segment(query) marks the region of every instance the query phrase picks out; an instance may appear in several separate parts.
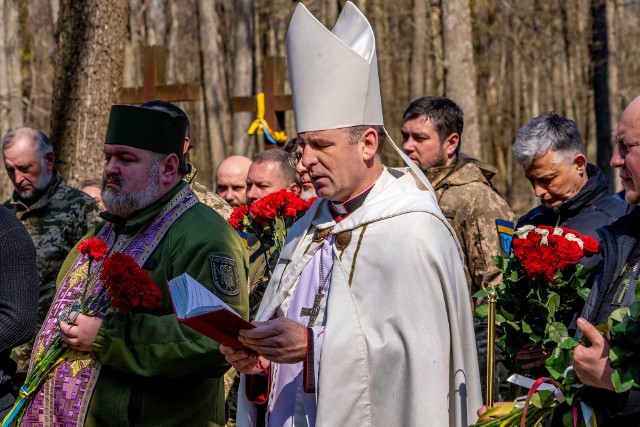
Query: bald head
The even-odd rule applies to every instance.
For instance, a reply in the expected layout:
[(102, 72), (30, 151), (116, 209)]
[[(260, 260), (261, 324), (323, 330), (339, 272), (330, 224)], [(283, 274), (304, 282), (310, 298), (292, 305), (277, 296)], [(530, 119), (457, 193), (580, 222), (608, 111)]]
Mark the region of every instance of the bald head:
[(233, 207), (241, 206), (246, 204), (246, 181), (248, 170), (252, 163), (251, 159), (243, 156), (233, 155), (221, 162), (216, 172), (216, 193), (226, 201)]
[(637, 97), (629, 104), (622, 114), (616, 131), (615, 138), (616, 146), (610, 162), (611, 166), (619, 169), (619, 175), (623, 186), (625, 190), (625, 199), (629, 204), (640, 205), (640, 97)]

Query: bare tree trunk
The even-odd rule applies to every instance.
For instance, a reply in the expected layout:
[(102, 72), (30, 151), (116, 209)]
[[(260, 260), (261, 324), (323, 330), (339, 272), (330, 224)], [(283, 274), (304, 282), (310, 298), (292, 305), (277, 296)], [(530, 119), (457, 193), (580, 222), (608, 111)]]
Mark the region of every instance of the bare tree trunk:
[(611, 138), (611, 119), (609, 105), (608, 51), (606, 11), (606, 0), (591, 0), (591, 20), (592, 36), (591, 45), (592, 83), (594, 90), (594, 102), (597, 149), (597, 165), (601, 170), (611, 189), (614, 189), (614, 175), (613, 170), (609, 165), (612, 153)]
[(442, 9), (439, 0), (429, 0), (429, 9), (430, 25), (432, 29), (431, 33), (433, 41), (433, 52), (430, 56), (431, 60), (429, 61), (428, 72), (429, 77), (426, 81), (426, 93), (434, 95), (443, 95), (445, 92), (445, 70), (444, 45), (442, 33)]
[(59, 14), (59, 12), (60, 0), (50, 0), (51, 20), (55, 23), (54, 27), (58, 28), (57, 27), (57, 25)]
[(152, 1), (148, 0), (145, 2), (144, 13), (144, 17), (146, 32), (146, 39), (145, 41), (147, 45), (164, 45), (164, 9), (165, 3), (161, 1)]
[(167, 75), (167, 81), (170, 82), (183, 81), (178, 76), (180, 68), (176, 53), (178, 52), (179, 46), (180, 31), (178, 15), (180, 7), (176, 2), (172, 1), (166, 6), (166, 16), (165, 21), (167, 22), (166, 27), (165, 41), (168, 47), (167, 64), (166, 63)]
[(19, 0), (6, 0), (5, 6), (6, 18), (6, 32), (5, 45), (7, 60), (7, 71), (9, 102), (9, 123), (11, 128), (22, 126), (24, 122), (22, 95), (22, 79), (20, 49), (19, 12), (20, 4)]
[(123, 87), (136, 87), (142, 83), (140, 68), (140, 50), (145, 38), (144, 9), (143, 0), (133, 0), (130, 2), (129, 23), (128, 28), (129, 30), (128, 39), (125, 44), (124, 57)]
[(428, 40), (427, 10), (426, 3), (427, 0), (413, 0), (413, 27), (412, 50), (410, 59), (411, 63), (409, 80), (410, 84), (410, 98), (416, 99), (425, 95), (424, 77), (426, 73), (425, 65), (426, 57), (426, 47)]
[(62, 0), (60, 6), (58, 48), (55, 60), (51, 123), (51, 138), (57, 158), (57, 167), (71, 185), (78, 185), (83, 179), (100, 176), (102, 168), (102, 147), (111, 105), (118, 102), (121, 85), (128, 10), (128, 0), (113, 0), (106, 2), (99, 0)]
[(218, 14), (212, 2), (205, 0), (198, 0), (197, 4), (201, 51), (202, 69), (202, 81), (205, 103), (205, 113), (208, 138), (211, 149), (210, 167), (215, 170), (228, 153), (230, 112), (226, 79), (223, 62), (224, 61), (222, 48), (221, 37), (219, 31), (220, 23)]
[[(3, 137), (11, 128), (9, 117), (9, 92), (7, 64), (6, 47), (6, 40), (9, 36), (6, 30), (6, 24), (5, 19), (0, 19), (0, 132)], [(12, 186), (3, 166), (0, 174), (0, 203), (8, 199), (11, 194)], [(0, 11), (5, 17), (6, 11), (6, 0), (0, 0)]]
[(473, 50), (470, 11), (468, 0), (442, 0), (442, 6), (444, 47), (446, 68), (446, 95), (460, 105), (464, 113), (465, 123), (462, 139), (462, 150), (469, 155), (476, 158), (482, 158), (482, 153), (478, 123), (476, 73)]
[[(0, 19), (0, 133), (3, 135), (10, 130), (9, 111), (9, 77), (7, 55), (7, 39), (9, 35), (6, 30), (6, 19)], [(4, 17), (6, 14), (6, 0), (0, 0), (0, 11)]]
[[(236, 0), (235, 23), (235, 37), (233, 85), (233, 96), (249, 96), (253, 94), (254, 88), (253, 74), (254, 68), (254, 28), (253, 24), (254, 16), (253, 0)], [(248, 155), (248, 142), (251, 137), (247, 134), (247, 130), (251, 124), (254, 118), (254, 114), (244, 112), (233, 114), (233, 154)]]
[(30, 74), (30, 88), (25, 116), (25, 122), (31, 126), (39, 129), (49, 135), (50, 132), (51, 96), (52, 92), (53, 68), (53, 59), (56, 47), (55, 38), (55, 23), (52, 19), (51, 2), (47, 0), (31, 0), (28, 4), (28, 21), (29, 29), (33, 39), (31, 46), (32, 52), (29, 70)]

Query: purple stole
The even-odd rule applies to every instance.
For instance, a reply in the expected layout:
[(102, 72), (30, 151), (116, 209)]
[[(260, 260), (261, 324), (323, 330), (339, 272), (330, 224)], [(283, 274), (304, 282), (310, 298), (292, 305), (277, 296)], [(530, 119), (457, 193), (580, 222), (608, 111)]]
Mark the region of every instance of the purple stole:
[[(61, 362), (50, 374), (37, 393), (29, 403), (22, 421), (23, 426), (41, 425), (54, 426), (83, 426), (92, 394), (100, 372), (101, 364), (86, 352), (75, 352), (74, 355)], [(107, 223), (96, 236), (106, 242), (110, 253), (119, 252), (130, 255), (142, 266), (153, 252), (175, 220), (200, 201), (188, 186), (184, 186), (164, 207), (147, 228), (142, 229), (134, 235), (121, 234), (117, 237), (112, 223)], [(59, 286), (53, 303), (35, 342), (30, 367), (32, 367), (37, 354), (43, 351), (45, 347), (58, 333), (58, 317), (62, 311), (73, 305), (80, 297), (87, 278), (88, 258), (80, 254), (76, 259)], [(91, 267), (92, 278), (96, 277), (102, 265), (100, 261), (93, 261)], [(102, 283), (94, 278), (89, 285), (88, 293), (97, 291)]]
[[(267, 418), (267, 426), (273, 426), (292, 427), (295, 422), (298, 397), (301, 397), (308, 426), (315, 426), (317, 400), (315, 393), (305, 393), (303, 385), (303, 361), (293, 364), (285, 364), (271, 363), (271, 372), (273, 385), (269, 396)], [(316, 320), (317, 312), (310, 321), (309, 314), (303, 312), (309, 308), (318, 305), (318, 309), (326, 305), (331, 281), (334, 261), (333, 247), (336, 237), (330, 235), (319, 247), (314, 255), (304, 268), (298, 281), (298, 285), (294, 291), (287, 311), (286, 317), (306, 326), (310, 322), (309, 327), (318, 326)], [(324, 295), (322, 305), (314, 300), (320, 291)], [(316, 363), (312, 359), (311, 364)]]

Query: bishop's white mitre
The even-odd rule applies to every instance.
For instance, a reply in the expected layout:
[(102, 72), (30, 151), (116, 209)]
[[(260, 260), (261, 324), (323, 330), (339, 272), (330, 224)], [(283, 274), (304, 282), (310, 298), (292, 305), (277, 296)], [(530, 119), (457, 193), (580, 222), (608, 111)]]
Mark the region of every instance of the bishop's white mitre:
[(303, 4), (298, 4), (293, 15), (288, 29), (286, 45), (297, 132), (302, 132), (334, 129), (362, 125), (383, 125), (383, 119), (374, 34), (369, 22), (350, 0), (345, 5), (334, 28), (331, 32), (311, 14)]

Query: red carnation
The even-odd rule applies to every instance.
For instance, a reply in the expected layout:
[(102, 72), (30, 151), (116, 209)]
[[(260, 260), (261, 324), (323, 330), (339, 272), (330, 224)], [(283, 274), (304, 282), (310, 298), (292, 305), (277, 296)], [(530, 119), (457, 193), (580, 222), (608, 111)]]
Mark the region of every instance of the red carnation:
[(111, 299), (111, 307), (115, 308), (123, 312), (129, 312), (133, 307), (142, 306), (149, 309), (154, 309), (159, 307), (161, 302), (161, 292), (152, 280), (147, 271), (140, 268), (138, 264), (131, 256), (120, 253), (115, 253), (103, 263), (103, 267), (100, 277), (107, 289), (107, 294)]
[(87, 255), (90, 259), (94, 259), (98, 261), (102, 260), (108, 252), (108, 250), (106, 242), (98, 238), (89, 238), (84, 240), (78, 245), (78, 249), (82, 255)]
[(245, 204), (234, 209), (228, 221), (228, 222), (235, 230), (242, 231), (244, 230), (244, 226), (243, 221), (248, 212), (248, 208)]

